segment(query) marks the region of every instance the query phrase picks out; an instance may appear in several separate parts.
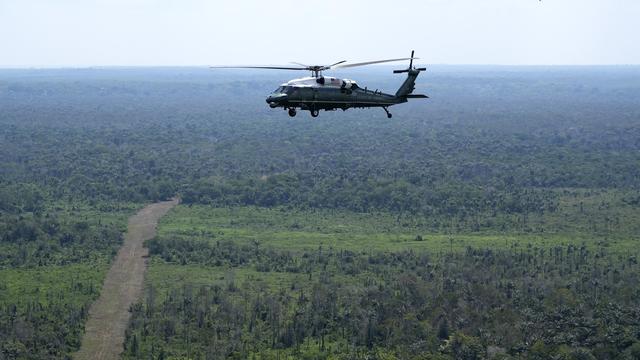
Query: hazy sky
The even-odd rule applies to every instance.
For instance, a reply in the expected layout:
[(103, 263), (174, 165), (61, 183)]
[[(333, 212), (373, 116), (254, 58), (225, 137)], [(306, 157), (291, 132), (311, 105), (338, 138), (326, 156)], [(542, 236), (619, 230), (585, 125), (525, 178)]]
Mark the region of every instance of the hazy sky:
[(0, 0), (0, 67), (131, 65), (284, 64), (290, 61), (309, 63), (327, 63), (345, 59), (355, 61), (407, 56), (414, 48), (422, 63), (439, 64), (640, 64), (640, 0), (461, 0), (361, 0), (327, 0), (323, 1), (283, 0)]

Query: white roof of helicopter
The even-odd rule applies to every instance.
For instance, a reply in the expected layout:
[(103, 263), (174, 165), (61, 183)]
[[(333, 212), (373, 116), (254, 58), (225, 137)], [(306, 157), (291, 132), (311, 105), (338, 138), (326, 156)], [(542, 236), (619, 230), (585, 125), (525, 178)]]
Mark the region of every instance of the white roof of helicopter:
[(302, 78), (294, 79), (282, 84), (281, 86), (311, 87), (333, 87), (340, 88), (344, 82), (348, 84), (353, 84), (357, 83), (353, 80), (347, 79), (341, 79), (333, 77), (327, 76), (322, 76), (324, 79), (324, 84), (318, 83), (315, 77), (306, 77)]

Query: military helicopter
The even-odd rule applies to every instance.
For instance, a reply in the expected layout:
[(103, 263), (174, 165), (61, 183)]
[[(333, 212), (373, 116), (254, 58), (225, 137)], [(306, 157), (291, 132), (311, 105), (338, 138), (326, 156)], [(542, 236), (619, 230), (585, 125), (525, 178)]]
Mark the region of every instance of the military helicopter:
[[(309, 111), (312, 117), (317, 117), (320, 110), (331, 111), (338, 109), (346, 110), (352, 108), (360, 108), (381, 107), (386, 113), (388, 118), (393, 117), (387, 107), (406, 102), (411, 98), (428, 98), (428, 96), (419, 94), (412, 94), (415, 87), (415, 81), (420, 72), (427, 69), (413, 67), (414, 53), (413, 50), (409, 58), (390, 59), (348, 64), (345, 60), (329, 65), (309, 65), (294, 63), (298, 67), (284, 66), (215, 66), (211, 68), (238, 68), (310, 71), (312, 76), (291, 80), (283, 84), (267, 97), (266, 101), (271, 108), (283, 108), (292, 117), (296, 116), (298, 108), (302, 110)], [(409, 60), (409, 67), (401, 70), (394, 70), (393, 73), (407, 73), (407, 77), (395, 94), (387, 94), (377, 90), (373, 91), (358, 85), (354, 80), (323, 76), (322, 72), (327, 70), (360, 66)]]

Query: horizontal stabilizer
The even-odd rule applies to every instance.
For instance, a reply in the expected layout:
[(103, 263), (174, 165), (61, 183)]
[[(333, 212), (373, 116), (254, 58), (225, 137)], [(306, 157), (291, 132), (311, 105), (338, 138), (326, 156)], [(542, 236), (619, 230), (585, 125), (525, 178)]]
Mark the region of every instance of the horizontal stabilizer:
[(402, 97), (411, 98), (429, 98), (428, 96), (421, 94), (409, 94)]
[[(393, 70), (393, 72), (394, 74), (401, 73), (409, 72), (412, 69), (404, 69), (402, 70)], [(426, 68), (416, 68), (412, 70), (426, 71)]]

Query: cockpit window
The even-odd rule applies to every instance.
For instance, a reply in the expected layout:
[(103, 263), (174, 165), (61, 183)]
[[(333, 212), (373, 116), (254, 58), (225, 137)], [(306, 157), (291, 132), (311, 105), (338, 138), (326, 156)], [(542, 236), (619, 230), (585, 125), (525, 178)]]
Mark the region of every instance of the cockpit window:
[(275, 90), (274, 89), (273, 93), (282, 93), (285, 88), (286, 87), (283, 86), (279, 87)]

